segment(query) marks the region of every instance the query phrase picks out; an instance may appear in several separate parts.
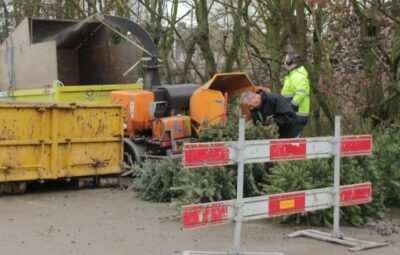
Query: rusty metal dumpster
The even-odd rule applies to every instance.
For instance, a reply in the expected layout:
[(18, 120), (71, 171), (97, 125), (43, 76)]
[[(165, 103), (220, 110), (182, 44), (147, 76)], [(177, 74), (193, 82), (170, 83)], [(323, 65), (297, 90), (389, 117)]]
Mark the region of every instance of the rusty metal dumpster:
[(25, 103), (11, 102), (9, 103), (0, 103), (0, 183), (48, 180), (86, 176), (96, 176), (117, 174), (121, 172), (123, 152), (122, 138), (123, 134), (123, 121), (121, 107), (116, 105), (86, 105), (54, 103)]

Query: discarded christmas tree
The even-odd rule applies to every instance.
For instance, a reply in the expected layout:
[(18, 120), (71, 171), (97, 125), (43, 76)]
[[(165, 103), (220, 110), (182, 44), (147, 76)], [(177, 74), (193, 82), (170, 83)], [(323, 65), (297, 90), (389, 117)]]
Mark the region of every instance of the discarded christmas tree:
[[(171, 201), (173, 200), (179, 204), (200, 203), (230, 199), (234, 198), (236, 194), (236, 166), (202, 168), (189, 170), (183, 169), (182, 164), (172, 160), (166, 159), (156, 164), (147, 162), (141, 166), (135, 166), (136, 179), (134, 180), (135, 188), (143, 199), (154, 201)], [(221, 123), (210, 127), (202, 128), (198, 136), (198, 142), (229, 141), (234, 141), (238, 139), (239, 118), (242, 117), (237, 98), (230, 101), (227, 113), (227, 121)], [(254, 196), (262, 194), (260, 183), (266, 177), (270, 165), (266, 164), (254, 164), (245, 166), (245, 196)], [(276, 138), (278, 134), (278, 128), (274, 122), (271, 120), (263, 125), (254, 126), (250, 121), (246, 125), (246, 140), (269, 139)]]
[[(135, 187), (141, 197), (145, 200), (171, 202), (178, 208), (183, 205), (233, 199), (236, 195), (236, 182), (237, 170), (235, 166), (199, 168), (190, 170), (184, 169), (181, 163), (167, 159), (156, 164), (147, 162), (141, 166), (134, 167), (136, 176)], [(398, 143), (391, 140), (392, 134), (386, 134), (377, 137), (374, 147), (380, 149), (373, 152), (380, 157), (368, 157), (346, 158), (342, 160), (341, 179), (341, 185), (370, 181), (373, 183), (373, 201), (367, 204), (341, 208), (341, 222), (353, 225), (362, 225), (370, 219), (383, 217), (385, 209), (384, 204), (389, 198), (389, 202), (400, 201), (396, 187), (400, 181), (397, 174), (390, 176), (383, 174), (398, 167)], [(266, 194), (282, 193), (333, 186), (333, 168), (332, 159), (284, 162), (275, 164), (245, 164), (244, 196), (248, 197)], [(236, 141), (238, 137), (238, 125), (241, 115), (237, 100), (233, 100), (229, 105), (227, 121), (211, 127), (202, 128), (198, 136), (198, 142)], [(278, 221), (317, 225), (330, 225), (332, 221), (332, 210), (324, 210), (315, 212), (279, 218)], [(277, 138), (277, 126), (272, 120), (264, 125), (254, 125), (250, 122), (246, 122), (246, 140), (268, 139)], [(400, 137), (399, 128), (391, 131), (395, 137)]]

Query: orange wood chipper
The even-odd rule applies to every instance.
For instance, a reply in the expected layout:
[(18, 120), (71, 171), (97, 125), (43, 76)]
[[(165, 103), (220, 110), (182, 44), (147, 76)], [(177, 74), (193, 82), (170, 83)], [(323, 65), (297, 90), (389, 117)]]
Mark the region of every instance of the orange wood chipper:
[(254, 86), (248, 76), (244, 73), (219, 73), (206, 83), (201, 86), (194, 84), (170, 85), (156, 86), (151, 90), (117, 91), (112, 92), (112, 101), (118, 104), (122, 104), (125, 114), (125, 119), (124, 158), (126, 162), (139, 162), (145, 157), (156, 157), (168, 155), (179, 155), (183, 144), (195, 137), (202, 128), (217, 124), (225, 120), (228, 100), (244, 91), (255, 91), (258, 87)]

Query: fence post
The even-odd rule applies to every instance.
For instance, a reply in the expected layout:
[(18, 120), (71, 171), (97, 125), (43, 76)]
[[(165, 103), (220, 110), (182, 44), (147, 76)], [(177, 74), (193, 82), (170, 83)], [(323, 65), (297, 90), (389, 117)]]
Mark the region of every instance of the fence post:
[(239, 133), (237, 150), (238, 152), (238, 157), (237, 161), (238, 165), (237, 180), (237, 191), (235, 204), (236, 210), (235, 224), (234, 241), (233, 250), (233, 254), (240, 254), (241, 227), (243, 219), (242, 213), (243, 201), (243, 197), (244, 175), (244, 152), (245, 142), (244, 144), (245, 138), (245, 121), (242, 117), (239, 120)]
[(332, 236), (336, 238), (341, 238), (342, 236), (340, 233), (339, 227), (340, 219), (340, 195), (339, 191), (340, 187), (340, 151), (341, 129), (341, 121), (340, 116), (335, 116), (335, 120), (334, 143), (334, 184), (333, 188), (334, 202), (333, 204), (334, 206), (333, 229)]

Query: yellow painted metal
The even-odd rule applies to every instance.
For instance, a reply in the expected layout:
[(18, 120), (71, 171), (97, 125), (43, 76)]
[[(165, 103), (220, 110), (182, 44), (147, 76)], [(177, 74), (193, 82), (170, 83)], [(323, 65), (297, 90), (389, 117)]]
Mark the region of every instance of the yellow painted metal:
[(6, 91), (0, 92), (0, 101), (19, 101), (42, 102), (81, 102), (98, 104), (111, 103), (111, 92), (117, 90), (138, 90), (142, 89), (142, 84), (110, 84), (108, 85), (96, 85), (62, 86), (55, 85), (53, 87), (41, 89), (24, 90)]
[(192, 120), (201, 125), (204, 126), (212, 125), (220, 123), (224, 116), (225, 110), (225, 100), (224, 96), (221, 92), (209, 89), (203, 88), (195, 91), (190, 100), (190, 113)]
[(55, 103), (25, 103), (12, 102), (0, 104), (0, 182), (25, 181), (54, 179), (71, 177), (90, 176), (117, 174), (121, 172), (121, 165), (123, 158), (123, 128), (122, 107), (115, 105), (87, 105)]
[(216, 74), (206, 83), (198, 89), (209, 89), (219, 91), (223, 94), (226, 93), (228, 94), (228, 100), (232, 97), (236, 96), (245, 91), (254, 91), (256, 88), (246, 73), (240, 72), (234, 72), (230, 73), (220, 73)]
[(244, 73), (238, 72), (232, 73), (219, 73), (194, 92), (190, 99), (190, 115), (197, 125), (195, 129), (198, 129), (205, 126), (217, 124), (224, 120), (227, 101), (226, 103), (225, 94), (228, 100), (236, 96), (245, 91), (256, 91), (257, 87), (252, 82), (248, 76)]

